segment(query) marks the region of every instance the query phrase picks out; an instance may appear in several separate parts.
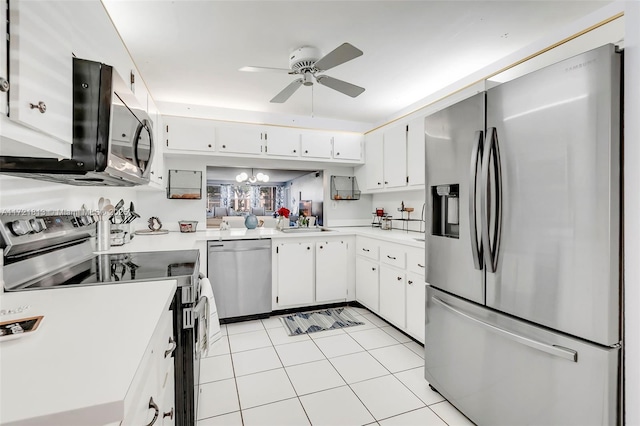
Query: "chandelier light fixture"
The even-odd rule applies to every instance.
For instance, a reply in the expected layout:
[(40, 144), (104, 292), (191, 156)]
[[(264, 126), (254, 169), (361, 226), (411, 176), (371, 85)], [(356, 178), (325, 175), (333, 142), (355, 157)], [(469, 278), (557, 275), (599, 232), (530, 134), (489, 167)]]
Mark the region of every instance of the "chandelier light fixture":
[(251, 184), (255, 184), (257, 182), (261, 182), (265, 183), (269, 181), (269, 175), (259, 172), (256, 176), (253, 169), (251, 169), (251, 177), (245, 172), (240, 173), (236, 176), (236, 180), (238, 183), (247, 182)]

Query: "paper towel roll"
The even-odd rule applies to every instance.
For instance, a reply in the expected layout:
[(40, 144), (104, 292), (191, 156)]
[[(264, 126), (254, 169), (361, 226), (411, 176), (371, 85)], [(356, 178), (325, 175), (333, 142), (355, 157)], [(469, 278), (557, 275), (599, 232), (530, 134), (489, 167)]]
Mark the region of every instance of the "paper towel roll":
[(201, 291), (201, 297), (205, 297), (208, 301), (205, 315), (206, 327), (200, 327), (201, 330), (207, 334), (203, 336), (206, 343), (204, 349), (207, 353), (212, 344), (221, 338), (221, 332), (215, 299), (210, 281), (208, 278), (204, 277), (200, 279)]

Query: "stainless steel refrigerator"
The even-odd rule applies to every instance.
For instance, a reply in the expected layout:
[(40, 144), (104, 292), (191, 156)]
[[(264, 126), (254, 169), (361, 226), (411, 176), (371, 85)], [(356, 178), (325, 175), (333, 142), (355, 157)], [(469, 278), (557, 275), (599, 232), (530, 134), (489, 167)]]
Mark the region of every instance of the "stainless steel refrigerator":
[(431, 385), (478, 425), (611, 425), (620, 423), (621, 341), (620, 226), (621, 222), (620, 109), (621, 56), (613, 45), (606, 45), (495, 87), (425, 118), (426, 189), (430, 226), (426, 233), (427, 291), (426, 315), (425, 376)]

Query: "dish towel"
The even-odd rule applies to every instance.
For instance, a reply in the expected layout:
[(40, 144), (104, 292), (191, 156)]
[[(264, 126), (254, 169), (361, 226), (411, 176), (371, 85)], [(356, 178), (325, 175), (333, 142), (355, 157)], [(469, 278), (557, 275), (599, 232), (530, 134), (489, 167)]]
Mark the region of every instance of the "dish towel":
[(211, 345), (222, 337), (217, 309), (212, 287), (209, 279), (205, 277), (200, 279), (201, 289), (201, 296), (207, 299), (206, 307), (203, 318), (206, 325), (205, 327), (200, 327), (201, 332), (203, 334), (200, 341), (203, 342), (203, 348), (205, 353), (207, 354)]

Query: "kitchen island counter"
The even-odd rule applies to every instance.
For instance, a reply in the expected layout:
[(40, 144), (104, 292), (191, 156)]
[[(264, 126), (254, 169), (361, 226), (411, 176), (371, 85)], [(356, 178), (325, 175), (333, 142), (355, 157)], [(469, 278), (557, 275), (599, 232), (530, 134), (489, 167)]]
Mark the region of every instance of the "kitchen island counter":
[[(161, 317), (169, 308), (176, 286), (176, 280), (159, 281), (1, 293), (1, 322), (42, 315), (44, 317), (37, 330), (8, 341), (0, 341), (0, 388), (2, 392), (0, 411), (0, 423), (70, 425), (104, 424), (123, 421), (130, 387)], [(7, 313), (21, 308), (22, 313)]]

